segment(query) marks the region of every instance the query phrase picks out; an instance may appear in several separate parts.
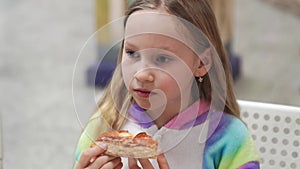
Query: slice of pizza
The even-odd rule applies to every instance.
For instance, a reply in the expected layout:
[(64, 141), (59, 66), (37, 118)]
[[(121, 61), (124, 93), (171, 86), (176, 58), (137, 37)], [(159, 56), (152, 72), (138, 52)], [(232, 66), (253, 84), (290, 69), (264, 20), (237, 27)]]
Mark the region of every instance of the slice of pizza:
[(150, 136), (148, 135), (144, 132), (142, 132), (136, 135), (134, 135), (130, 133), (126, 130), (121, 130), (117, 131), (114, 131), (102, 133), (95, 142), (92, 146), (97, 146), (95, 145), (99, 143), (101, 144), (105, 144), (108, 146), (106, 151), (105, 154), (113, 156), (116, 156), (132, 158), (156, 158), (157, 155), (158, 141), (154, 139)]

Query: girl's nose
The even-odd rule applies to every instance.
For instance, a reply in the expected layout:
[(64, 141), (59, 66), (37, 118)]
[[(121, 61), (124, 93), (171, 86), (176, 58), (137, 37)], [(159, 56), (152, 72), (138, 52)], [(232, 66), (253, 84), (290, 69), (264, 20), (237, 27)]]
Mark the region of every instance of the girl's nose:
[(149, 67), (148, 69), (144, 69), (137, 72), (134, 76), (134, 78), (141, 82), (153, 82), (154, 80), (154, 75), (153, 73), (150, 69)]

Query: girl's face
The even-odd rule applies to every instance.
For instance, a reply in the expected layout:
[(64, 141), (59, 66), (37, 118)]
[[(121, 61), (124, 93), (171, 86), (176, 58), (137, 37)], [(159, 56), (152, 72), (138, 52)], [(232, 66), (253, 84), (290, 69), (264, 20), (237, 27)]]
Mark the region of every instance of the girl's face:
[(173, 28), (177, 26), (173, 24), (173, 20), (166, 24), (164, 20), (157, 19), (157, 14), (153, 16), (141, 15), (148, 12), (143, 11), (139, 11), (132, 14), (128, 19), (125, 29), (124, 47), (122, 52), (122, 73), (125, 84), (136, 103), (144, 109), (151, 110), (156, 113), (151, 115), (156, 117), (160, 116), (162, 112), (173, 112), (169, 115), (173, 117), (172, 113), (177, 113), (188, 106), (192, 100), (192, 94), (191, 87), (200, 65), (200, 60), (191, 49), (178, 38), (178, 32)]

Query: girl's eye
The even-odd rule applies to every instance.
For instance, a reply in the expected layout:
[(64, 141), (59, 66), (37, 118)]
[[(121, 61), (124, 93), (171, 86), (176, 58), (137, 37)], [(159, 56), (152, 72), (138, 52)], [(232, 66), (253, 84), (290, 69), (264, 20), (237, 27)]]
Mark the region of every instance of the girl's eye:
[(127, 50), (125, 51), (128, 56), (132, 58), (138, 58), (139, 56), (140, 55), (136, 52), (132, 50)]
[(157, 57), (156, 60), (157, 62), (164, 63), (171, 61), (171, 58), (167, 56), (162, 56), (164, 55)]

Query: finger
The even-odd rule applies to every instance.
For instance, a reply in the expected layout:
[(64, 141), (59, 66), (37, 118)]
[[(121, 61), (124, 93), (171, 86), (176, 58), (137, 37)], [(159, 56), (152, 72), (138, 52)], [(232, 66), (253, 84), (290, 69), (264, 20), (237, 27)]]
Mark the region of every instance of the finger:
[(128, 158), (128, 165), (129, 169), (142, 169), (138, 166), (137, 161), (137, 160), (132, 158)]
[(120, 157), (117, 157), (105, 163), (101, 168), (102, 169), (109, 169), (116, 168), (116, 166), (119, 166), (117, 165), (122, 164), (121, 159)]
[(102, 167), (107, 163), (115, 159), (115, 158), (119, 158), (120, 157), (115, 157), (104, 155), (97, 157), (95, 161), (91, 164), (90, 164), (89, 168), (97, 168), (97, 169)]
[[(95, 150), (101, 152), (102, 155), (107, 149), (107, 145), (103, 144), (97, 144), (96, 142), (96, 144), (93, 148), (97, 149)], [(93, 163), (100, 154), (96, 154), (98, 155), (92, 157), (90, 161), (90, 163)]]
[(159, 154), (157, 158), (158, 164), (160, 169), (169, 169), (168, 161), (167, 160), (164, 155), (165, 154)]
[(120, 163), (114, 168), (117, 169), (122, 169), (123, 165), (122, 161), (121, 163)]
[(81, 155), (80, 159), (79, 159), (77, 167), (78, 169), (83, 168), (89, 165), (91, 161), (93, 161), (94, 158), (100, 155), (106, 151), (107, 147), (106, 145), (99, 145), (101, 146), (96, 146), (92, 148), (90, 148), (84, 151)]
[(139, 161), (142, 166), (142, 168), (149, 169), (154, 169), (154, 168), (151, 163), (148, 159), (139, 159)]

